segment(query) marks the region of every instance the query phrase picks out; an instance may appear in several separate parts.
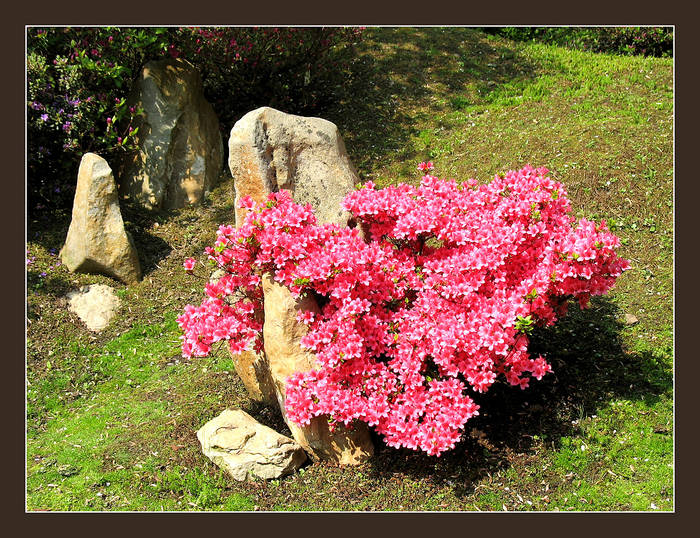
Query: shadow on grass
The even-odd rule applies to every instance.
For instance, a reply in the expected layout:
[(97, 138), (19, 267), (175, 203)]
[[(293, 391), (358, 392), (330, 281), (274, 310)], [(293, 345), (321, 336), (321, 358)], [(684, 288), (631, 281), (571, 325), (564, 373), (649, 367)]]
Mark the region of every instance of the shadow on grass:
[(386, 447), (380, 439), (375, 439), (378, 453), (371, 463), (371, 472), (377, 479), (397, 472), (416, 478), (430, 477), (434, 482), (454, 484), (457, 495), (464, 497), (473, 493), (475, 484), (488, 475), (511, 466), (516, 459), (535, 458), (537, 451), (533, 436), (539, 436), (547, 445), (560, 446), (561, 438), (577, 433), (572, 421), (597, 413), (612, 400), (622, 398), (652, 404), (672, 390), (673, 379), (671, 370), (651, 353), (625, 353), (619, 336), (622, 326), (617, 309), (608, 299), (598, 298), (592, 302), (593, 308), (583, 311), (573, 304), (569, 314), (554, 327), (540, 330), (531, 339), (530, 351), (534, 357), (541, 353), (549, 359), (554, 371), (539, 381), (533, 380), (529, 388), (522, 390), (497, 381), (486, 394), (477, 394), (472, 397), (481, 406), (480, 415), (467, 422), (463, 439), (453, 451), (434, 457), (404, 449), (398, 451)]
[[(173, 217), (175, 211), (148, 210), (131, 204), (127, 201), (120, 200), (120, 209), (126, 231), (132, 235), (139, 258), (143, 276), (147, 276), (156, 269), (159, 261), (167, 257), (173, 249), (163, 240), (145, 231), (157, 222), (162, 223)], [(27, 240), (42, 246), (48, 250), (57, 253), (63, 248), (71, 222), (71, 211), (64, 209), (58, 208), (45, 212), (40, 216), (28, 219)], [(65, 288), (64, 284), (53, 288)], [(66, 292), (73, 288), (72, 284), (69, 289), (65, 289)], [(54, 294), (59, 294), (57, 290)]]
[[(389, 157), (412, 161), (416, 156), (409, 143), (429, 118), (428, 105), (431, 114), (460, 109), (472, 103), (466, 94), (475, 90), (483, 97), (499, 86), (517, 80), (536, 78), (535, 66), (515, 51), (474, 28), (376, 28), (367, 30), (365, 39), (357, 45), (357, 55), (346, 70), (311, 109), (282, 111), (311, 116), (319, 116), (335, 123), (339, 128), (352, 162), (365, 173), (371, 173)], [(36, 219), (36, 230), (52, 225), (52, 216), (42, 215), (35, 206), (30, 205), (30, 220)], [(70, 223), (70, 196), (58, 204), (63, 206), (62, 219)], [(275, 96), (268, 96), (248, 106), (275, 106)], [(239, 111), (233, 115), (237, 120), (253, 108)], [(222, 132), (225, 141), (232, 125), (226, 125)], [(71, 175), (65, 184), (73, 185), (75, 175)], [(34, 230), (30, 230), (29, 239), (33, 239)], [(232, 110), (239, 106), (232, 102)]]
[(235, 225), (235, 209), (234, 196), (235, 195), (231, 194), (230, 202), (227, 203), (222, 206), (215, 208), (212, 214), (211, 220), (219, 224), (224, 224)]
[[(30, 292), (34, 291), (57, 297), (63, 296), (70, 292), (75, 290), (75, 285), (68, 281), (65, 274), (48, 274), (33, 270), (27, 270), (27, 285)], [(39, 316), (35, 306), (29, 305), (27, 314), (28, 319), (32, 320)]]
[(425, 114), (414, 112), (429, 105), (431, 111), (454, 110), (469, 104), (462, 95), (470, 88), (476, 88), (483, 94), (514, 79), (530, 79), (536, 76), (534, 66), (512, 50), (486, 38), (482, 32), (473, 28), (379, 28), (368, 30), (365, 40), (359, 47), (360, 55), (354, 63), (346, 84), (338, 89), (336, 103), (327, 109), (325, 117), (338, 125), (352, 161), (364, 172), (370, 173), (389, 156), (409, 160), (415, 157), (408, 143), (411, 137), (420, 132), (421, 124), (429, 119)]
[(171, 246), (164, 240), (147, 232), (155, 223), (161, 224), (172, 218), (176, 211), (160, 210), (148, 210), (127, 201), (120, 200), (120, 208), (125, 225), (125, 229), (132, 235), (139, 257), (143, 278), (156, 270), (159, 262), (167, 257), (172, 250)]

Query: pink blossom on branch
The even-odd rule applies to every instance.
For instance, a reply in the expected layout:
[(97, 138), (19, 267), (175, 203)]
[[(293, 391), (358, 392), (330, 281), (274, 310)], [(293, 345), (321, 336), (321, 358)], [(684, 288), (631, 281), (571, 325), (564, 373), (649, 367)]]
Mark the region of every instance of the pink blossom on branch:
[(412, 448), (436, 455), (454, 447), (468, 419), (478, 414), (479, 407), (471, 397), (487, 390), (499, 376), (524, 390), (532, 378), (540, 379), (552, 369), (542, 356), (532, 359), (528, 353), (528, 326), (555, 324), (568, 297), (585, 304), (591, 296), (606, 293), (629, 264), (614, 253), (620, 241), (604, 227), (583, 219), (574, 223), (563, 185), (547, 177), (547, 170), (524, 167), (481, 185), (471, 180), (462, 185), (426, 174), (418, 187), (400, 184), (375, 191), (372, 182), (346, 196), (343, 205), (360, 225), (353, 229), (330, 224), (318, 225), (311, 207), (297, 205), (286, 190), (271, 194), (263, 205), (244, 197), (238, 205), (248, 211), (241, 227), (221, 226), (214, 246), (206, 249), (209, 260), (226, 272), (222, 279), (206, 285), (206, 298), (200, 307), (188, 306), (178, 321), (183, 330), (183, 356), (204, 356), (216, 341), (227, 341), (231, 352), (264, 347), (255, 313), (262, 306), (261, 273), (268, 272), (295, 295), (308, 291), (327, 298), (320, 313), (300, 312), (298, 319), (310, 328), (300, 343), (315, 353), (320, 369), (293, 374), (287, 381), (286, 413), (291, 420), (306, 425), (313, 417), (324, 415), (348, 425), (357, 419), (375, 428), (389, 446)]
[(184, 261), (183, 266), (185, 270), (189, 272), (193, 270), (196, 264), (196, 260), (193, 258), (188, 258)]

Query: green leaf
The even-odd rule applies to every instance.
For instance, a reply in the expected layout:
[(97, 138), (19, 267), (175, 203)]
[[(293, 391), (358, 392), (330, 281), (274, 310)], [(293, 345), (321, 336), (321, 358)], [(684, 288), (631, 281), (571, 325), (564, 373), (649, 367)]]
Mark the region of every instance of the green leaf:
[(538, 297), (538, 294), (537, 289), (533, 288), (525, 297), (525, 300), (530, 301), (531, 301)]
[(515, 326), (516, 330), (521, 332), (530, 333), (534, 325), (531, 315), (525, 317), (518, 315), (516, 321)]

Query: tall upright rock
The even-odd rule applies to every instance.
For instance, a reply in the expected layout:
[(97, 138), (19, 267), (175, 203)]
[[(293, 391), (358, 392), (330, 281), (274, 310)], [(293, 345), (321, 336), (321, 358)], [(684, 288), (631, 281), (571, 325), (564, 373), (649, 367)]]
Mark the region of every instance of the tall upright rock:
[(144, 67), (129, 98), (130, 104), (144, 110), (136, 137), (139, 150), (125, 157), (119, 168), (120, 193), (147, 208), (177, 208), (200, 202), (206, 192), (216, 184), (223, 167), (223, 146), (218, 120), (211, 105), (205, 99), (200, 75), (192, 64), (182, 59), (174, 58), (148, 62)]
[[(344, 143), (336, 126), (329, 121), (286, 114), (265, 106), (247, 114), (233, 126), (229, 142), (229, 166), (234, 182), (236, 200), (246, 195), (262, 203), (270, 193), (284, 189), (290, 191), (296, 203), (312, 205), (319, 223), (349, 224), (351, 215), (342, 209), (341, 201), (360, 181), (347, 155)], [(341, 464), (359, 464), (371, 457), (375, 450), (364, 423), (347, 428), (340, 425), (332, 433), (325, 417), (316, 417), (310, 425), (301, 427), (286, 419), (284, 404), (286, 396), (286, 380), (292, 373), (306, 371), (318, 367), (313, 353), (301, 347), (300, 340), (307, 328), (296, 320), (299, 309), (319, 311), (314, 297), (295, 299), (287, 288), (279, 284), (267, 273), (263, 279), (264, 305), (263, 339), (264, 355), (233, 355), (238, 370), (245, 370), (247, 364), (254, 362), (260, 371), (266, 369), (270, 379), (259, 374), (258, 379), (270, 380), (284, 417), (296, 441), (315, 459), (331, 460)], [(248, 376), (246, 383), (251, 397), (266, 401), (270, 399), (270, 382), (249, 388), (252, 377)], [(237, 208), (236, 221), (240, 227), (245, 216), (245, 211)]]
[(294, 373), (307, 371), (318, 368), (314, 353), (302, 347), (300, 341), (307, 331), (307, 326), (297, 321), (297, 312), (310, 310), (318, 314), (319, 309), (314, 299), (308, 296), (295, 299), (287, 288), (273, 280), (270, 274), (265, 274), (263, 278), (265, 320), (263, 328), (263, 338), (265, 346), (265, 352), (274, 386), (283, 416), (294, 438), (314, 459), (329, 460), (341, 464), (359, 464), (369, 459), (374, 453), (374, 448), (366, 425), (362, 422), (346, 428), (342, 423), (331, 432), (326, 418), (321, 416), (313, 418), (309, 426), (300, 426), (287, 419), (284, 404), (286, 397), (286, 380)]
[(70, 271), (103, 274), (113, 277), (126, 283), (132, 283), (141, 279), (141, 270), (137, 253), (133, 243), (125, 230), (121, 214), (115, 181), (111, 168), (103, 158), (93, 153), (86, 153), (81, 160), (78, 175), (71, 220), (65, 244), (60, 254), (62, 261)]

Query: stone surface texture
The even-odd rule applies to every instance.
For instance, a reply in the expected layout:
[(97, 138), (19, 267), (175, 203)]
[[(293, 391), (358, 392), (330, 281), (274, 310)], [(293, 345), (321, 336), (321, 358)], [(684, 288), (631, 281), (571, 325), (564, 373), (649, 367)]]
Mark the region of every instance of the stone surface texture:
[(113, 277), (128, 284), (138, 281), (141, 277), (141, 270), (137, 253), (132, 240), (125, 230), (119, 204), (116, 185), (111, 168), (103, 158), (93, 153), (86, 153), (81, 160), (78, 175), (71, 220), (65, 244), (59, 255), (69, 271), (103, 274)]
[(374, 454), (374, 447), (365, 423), (358, 423), (349, 429), (340, 424), (331, 432), (325, 417), (317, 417), (307, 426), (300, 426), (287, 419), (284, 406), (286, 392), (285, 387), (287, 378), (294, 373), (307, 371), (318, 367), (313, 353), (302, 347), (300, 341), (307, 331), (307, 327), (295, 319), (299, 310), (311, 310), (318, 314), (319, 309), (314, 299), (310, 297), (302, 297), (295, 299), (287, 288), (273, 280), (269, 274), (264, 274), (263, 282), (265, 319), (263, 329), (265, 352), (281, 411), (295, 439), (314, 459), (329, 460), (341, 464), (359, 464), (368, 460)]
[[(237, 354), (230, 354), (233, 362), (234, 368), (239, 377), (242, 381), (250, 397), (255, 400), (270, 406), (277, 406), (277, 398), (275, 390), (270, 374), (268, 362), (264, 353), (251, 350), (246, 350)], [(212, 274), (210, 278), (210, 283), (216, 283), (225, 273), (222, 269), (217, 269)], [(263, 311), (257, 311), (258, 320), (262, 323), (263, 319)]]
[[(359, 182), (359, 178), (348, 157), (344, 143), (336, 126), (331, 122), (320, 118), (304, 117), (284, 113), (269, 107), (263, 107), (247, 113), (232, 128), (229, 140), (229, 168), (234, 179), (236, 201), (247, 194), (257, 202), (263, 202), (269, 193), (284, 189), (290, 191), (296, 203), (312, 205), (319, 223), (347, 224), (351, 215), (342, 209), (341, 201)], [(245, 210), (236, 208), (236, 223), (242, 222)]]
[(250, 397), (255, 400), (270, 406), (276, 406), (278, 402), (276, 391), (271, 376), (266, 354), (262, 352), (250, 351), (246, 350), (238, 354), (231, 354), (233, 361), (234, 368), (239, 377), (242, 381)]
[(145, 65), (130, 95), (129, 104), (144, 110), (144, 115), (137, 124), (139, 130), (136, 136), (139, 151), (126, 156), (119, 166), (120, 193), (147, 208), (178, 208), (201, 201), (206, 191), (210, 190), (218, 180), (223, 168), (223, 146), (218, 120), (211, 105), (204, 98), (201, 77), (193, 65), (183, 59), (174, 58), (149, 62)]
[[(229, 167), (233, 178), (236, 200), (248, 195), (256, 202), (264, 202), (269, 194), (284, 189), (290, 191), (295, 201), (301, 204), (312, 204), (319, 223), (349, 224), (351, 215), (342, 209), (341, 201), (360, 181), (347, 155), (345, 146), (336, 126), (327, 120), (290, 115), (268, 107), (263, 107), (248, 113), (233, 126), (229, 141)], [(264, 306), (263, 329), (264, 355), (252, 357), (233, 356), (238, 363), (236, 368), (253, 398), (269, 402), (271, 396), (265, 375), (266, 369), (277, 402), (296, 441), (315, 459), (329, 460), (342, 464), (360, 464), (373, 455), (374, 449), (366, 425), (362, 424), (348, 428), (339, 426), (331, 433), (326, 417), (316, 417), (308, 427), (301, 427), (286, 419), (284, 406), (286, 380), (290, 375), (318, 367), (313, 353), (303, 348), (299, 343), (308, 328), (297, 321), (296, 314), (300, 309), (320, 311), (314, 297), (293, 298), (287, 288), (277, 283), (267, 273), (263, 278)], [(245, 210), (236, 208), (236, 222), (239, 227), (245, 218)]]
[(118, 310), (121, 302), (111, 287), (101, 284), (95, 284), (88, 286), (84, 286), (80, 290), (71, 292), (67, 294), (66, 298), (69, 304), (69, 310), (76, 314), (86, 325), (91, 331), (99, 332), (107, 326)]
[(303, 449), (295, 441), (276, 432), (270, 428), (261, 424), (242, 410), (227, 409), (217, 417), (204, 425), (197, 433), (204, 454), (236, 480), (243, 481), (256, 477), (267, 479), (274, 479), (293, 473), (306, 461), (307, 457)]
[(633, 325), (638, 323), (639, 321), (637, 317), (632, 314), (628, 313), (624, 313), (624, 321), (626, 325)]

